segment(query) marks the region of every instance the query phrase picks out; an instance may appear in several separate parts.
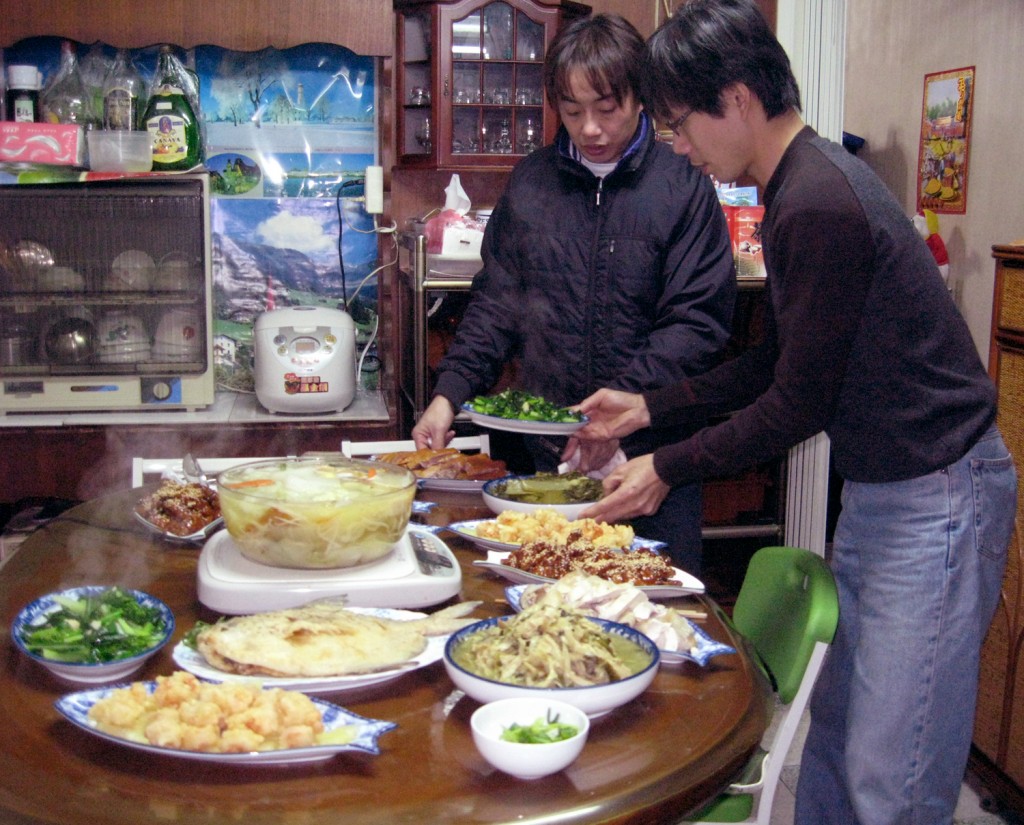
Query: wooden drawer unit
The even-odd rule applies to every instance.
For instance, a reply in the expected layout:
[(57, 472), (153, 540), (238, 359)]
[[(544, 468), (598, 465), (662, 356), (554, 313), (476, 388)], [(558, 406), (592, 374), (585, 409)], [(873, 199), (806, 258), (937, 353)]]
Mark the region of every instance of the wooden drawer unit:
[[(1023, 494), (1018, 500), (1016, 536), (1011, 544), (1001, 599), (982, 650), (978, 703), (973, 740), (975, 757), (972, 761), (988, 788), (1006, 804), (1013, 805), (1024, 798), (1024, 577), (1024, 498)], [(1024, 479), (1024, 245), (993, 246), (996, 269), (989, 371), (998, 388), (998, 424), (1009, 449), (1015, 458), (1019, 473)]]

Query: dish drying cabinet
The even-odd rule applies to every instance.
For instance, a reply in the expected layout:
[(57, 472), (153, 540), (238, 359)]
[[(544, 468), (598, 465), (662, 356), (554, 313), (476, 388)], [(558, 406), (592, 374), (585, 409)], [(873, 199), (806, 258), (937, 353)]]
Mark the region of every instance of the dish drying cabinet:
[(151, 175), (76, 183), (0, 185), (0, 412), (200, 408), (214, 403), (211, 254), (208, 177), (201, 175)]

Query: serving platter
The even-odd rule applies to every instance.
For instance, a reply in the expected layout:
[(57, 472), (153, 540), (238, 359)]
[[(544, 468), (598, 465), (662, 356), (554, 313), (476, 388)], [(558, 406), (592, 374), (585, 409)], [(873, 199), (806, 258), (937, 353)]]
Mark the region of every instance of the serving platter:
[(424, 478), (418, 479), (417, 484), (420, 489), (429, 490), (455, 492), (478, 493), (482, 491), (484, 485), (489, 480)]
[[(398, 727), (395, 723), (363, 717), (337, 705), (318, 699), (311, 699), (321, 712), (325, 733), (351, 725), (357, 726), (356, 738), (345, 744), (331, 744), (257, 752), (233, 753), (211, 753), (170, 748), (125, 739), (100, 730), (88, 717), (89, 710), (98, 702), (110, 696), (113, 691), (124, 685), (83, 691), (65, 695), (55, 702), (56, 709), (76, 727), (114, 744), (140, 751), (191, 760), (210, 761), (228, 765), (249, 766), (275, 765), (326, 760), (341, 752), (352, 751), (376, 755), (380, 753), (378, 741), (380, 735)], [(151, 694), (155, 688), (156, 681), (142, 683)]]
[[(714, 656), (736, 652), (733, 647), (716, 641), (709, 636), (696, 624), (688, 619), (684, 619), (693, 631), (696, 641), (694, 648), (686, 651), (659, 648), (661, 663), (667, 665), (680, 664), (687, 661), (691, 661), (703, 667)], [(535, 585), (530, 584), (517, 584), (505, 588), (506, 601), (515, 612), (519, 612), (522, 608), (522, 599), (527, 590)]]
[[(480, 536), (477, 532), (480, 525), (494, 523), (496, 519), (477, 519), (452, 523), (444, 528), (453, 532), (469, 541), (479, 549), (489, 551), (510, 552), (518, 548), (520, 544), (501, 541)], [(637, 537), (635, 536), (630, 549), (647, 549), (657, 552), (666, 546), (664, 542)]]
[(176, 543), (198, 543), (204, 541), (224, 526), (223, 517), (218, 517), (209, 523), (199, 531), (186, 535), (179, 535), (166, 531), (148, 520), (137, 512), (133, 511), (133, 517), (150, 531), (158, 535), (165, 540)]
[[(396, 667), (376, 672), (327, 677), (285, 677), (249, 676), (225, 672), (209, 664), (201, 653), (180, 641), (173, 651), (173, 659), (178, 666), (202, 679), (219, 682), (257, 683), (266, 688), (279, 688), (299, 691), (312, 694), (338, 692), (357, 689), (390, 681), (441, 660), (448, 636), (427, 637), (427, 646), (418, 656)], [(348, 607), (352, 612), (399, 621), (406, 621), (425, 618), (427, 614), (411, 611), (382, 608), (366, 608)]]
[(486, 428), (525, 434), (552, 435), (569, 435), (581, 429), (589, 423), (589, 419), (585, 415), (579, 422), (549, 422), (507, 418), (476, 412), (468, 402), (462, 405), (462, 409), (468, 416), (473, 423)]
[[(663, 599), (703, 593), (706, 589), (702, 581), (678, 568), (673, 567), (674, 575), (670, 584), (658, 585), (636, 585), (651, 599)], [(474, 565), (491, 571), (516, 584), (528, 584), (549, 583), (556, 580), (513, 567), (505, 563), (509, 552), (488, 551), (486, 560), (474, 560)]]

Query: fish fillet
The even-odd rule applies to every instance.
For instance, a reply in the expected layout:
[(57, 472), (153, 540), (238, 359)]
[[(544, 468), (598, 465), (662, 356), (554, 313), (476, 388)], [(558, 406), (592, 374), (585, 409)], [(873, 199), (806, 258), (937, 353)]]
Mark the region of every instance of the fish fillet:
[(197, 649), (212, 666), (231, 673), (280, 677), (323, 677), (375, 672), (397, 667), (415, 658), (426, 648), (428, 636), (449, 634), (478, 620), (464, 617), (481, 602), (462, 602), (421, 619), (402, 621), (353, 612), (336, 601), (324, 600), (296, 608), (226, 619), (200, 631), (196, 639)]

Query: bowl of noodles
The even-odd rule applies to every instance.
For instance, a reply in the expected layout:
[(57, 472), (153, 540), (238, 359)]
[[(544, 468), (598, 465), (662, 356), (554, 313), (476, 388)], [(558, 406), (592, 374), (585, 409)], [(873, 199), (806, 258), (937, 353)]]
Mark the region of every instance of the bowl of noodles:
[(217, 485), (223, 522), (242, 555), (253, 561), (276, 567), (310, 569), (355, 567), (382, 558), (390, 553), (407, 528), (416, 489), (416, 477), (407, 469), (380, 462), (332, 456), (267, 460), (238, 465), (218, 474)]
[(444, 662), (447, 673), (456, 686), (476, 701), (484, 703), (515, 697), (549, 697), (573, 705), (592, 718), (606, 714), (639, 696), (652, 682), (659, 666), (660, 654), (654, 642), (644, 634), (624, 624), (586, 616), (574, 610), (548, 605), (534, 605), (514, 615), (483, 620), (453, 633), (446, 643)]

